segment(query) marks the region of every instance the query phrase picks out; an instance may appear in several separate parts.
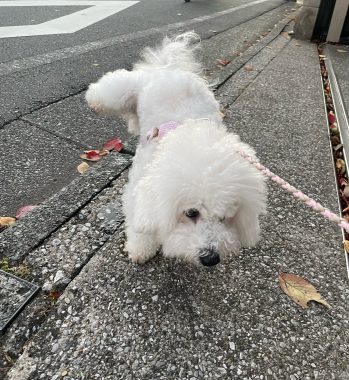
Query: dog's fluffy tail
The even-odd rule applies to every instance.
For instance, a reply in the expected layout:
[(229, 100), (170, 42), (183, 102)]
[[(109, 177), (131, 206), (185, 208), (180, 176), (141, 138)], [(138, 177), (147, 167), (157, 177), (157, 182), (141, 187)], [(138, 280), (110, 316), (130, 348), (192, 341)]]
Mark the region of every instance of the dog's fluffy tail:
[(199, 75), (202, 70), (201, 64), (195, 60), (194, 51), (198, 48), (200, 41), (200, 36), (191, 31), (179, 35), (173, 38), (166, 37), (163, 41), (161, 46), (157, 48), (147, 48), (143, 51), (142, 56), (143, 60), (134, 66), (135, 70), (162, 69), (166, 68), (173, 69), (179, 69), (191, 72)]

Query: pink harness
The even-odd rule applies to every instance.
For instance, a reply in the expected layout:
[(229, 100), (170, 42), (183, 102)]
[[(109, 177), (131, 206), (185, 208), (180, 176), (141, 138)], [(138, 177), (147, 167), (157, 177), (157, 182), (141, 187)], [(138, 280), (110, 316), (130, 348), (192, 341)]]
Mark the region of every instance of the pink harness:
[(148, 143), (149, 142), (156, 138), (159, 140), (159, 139), (163, 138), (166, 134), (175, 129), (180, 125), (177, 122), (173, 121), (169, 121), (162, 124), (158, 127), (155, 127), (148, 131), (146, 138)]

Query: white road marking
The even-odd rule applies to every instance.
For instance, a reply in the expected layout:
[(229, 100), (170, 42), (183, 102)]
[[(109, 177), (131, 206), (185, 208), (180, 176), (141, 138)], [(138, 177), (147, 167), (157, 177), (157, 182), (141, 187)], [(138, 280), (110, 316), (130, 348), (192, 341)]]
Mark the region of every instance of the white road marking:
[(0, 76), (8, 75), (20, 71), (40, 66), (62, 60), (67, 59), (107, 47), (115, 45), (122, 42), (123, 43), (152, 35), (165, 33), (174, 30), (188, 27), (212, 19), (235, 12), (241, 9), (262, 3), (270, 2), (280, 6), (283, 2), (279, 0), (257, 0), (249, 3), (205, 16), (198, 17), (187, 21), (174, 23), (160, 27), (156, 27), (131, 33), (100, 40), (89, 42), (84, 44), (56, 50), (51, 52), (37, 55), (36, 56), (19, 59), (4, 63), (0, 63)]
[(102, 20), (131, 6), (140, 1), (110, 1), (72, 0), (38, 0), (18, 1), (14, 1), (0, 1), (0, 7), (4, 6), (9, 7), (40, 6), (85, 6), (88, 8), (36, 25), (30, 25), (12, 26), (0, 27), (0, 38), (19, 37), (59, 34), (66, 34), (73, 33)]

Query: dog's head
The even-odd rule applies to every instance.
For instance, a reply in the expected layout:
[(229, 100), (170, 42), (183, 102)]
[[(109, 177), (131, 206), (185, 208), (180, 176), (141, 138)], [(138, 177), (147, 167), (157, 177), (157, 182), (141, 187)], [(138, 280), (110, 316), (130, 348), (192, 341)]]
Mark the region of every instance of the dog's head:
[(255, 245), (259, 237), (259, 222), (258, 217), (265, 209), (265, 186), (263, 176), (250, 164), (240, 156), (239, 150), (243, 149), (247, 154), (254, 155), (250, 147), (242, 143), (236, 135), (228, 134), (224, 129), (206, 121), (183, 126), (167, 136), (160, 142), (152, 162), (135, 191), (135, 216), (137, 231), (155, 233), (162, 244), (164, 256), (180, 257), (192, 262), (199, 263), (205, 266), (216, 265), (222, 257), (238, 251), (240, 247)]

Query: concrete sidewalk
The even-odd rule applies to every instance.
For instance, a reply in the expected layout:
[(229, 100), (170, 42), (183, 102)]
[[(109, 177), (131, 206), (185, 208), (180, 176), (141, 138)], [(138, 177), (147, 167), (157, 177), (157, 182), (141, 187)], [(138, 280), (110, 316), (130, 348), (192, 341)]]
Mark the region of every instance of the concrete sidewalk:
[[(245, 250), (216, 267), (208, 269), (193, 267), (158, 257), (143, 266), (131, 265), (124, 251), (124, 238), (120, 198), (132, 157), (125, 155), (112, 155), (107, 159), (105, 170), (110, 183), (105, 183), (96, 170), (83, 176), (86, 182), (82, 188), (72, 184), (44, 205), (44, 210), (37, 210), (0, 236), (0, 249), (30, 268), (30, 280), (44, 288), (25, 309), (3, 336), (3, 347), (7, 352), (21, 353), (7, 377), (12, 380), (31, 379), (234, 379), (346, 380), (349, 375), (349, 294), (341, 231), (273, 185), (269, 183), (268, 212), (262, 219), (262, 239), (257, 248)], [(272, 40), (262, 49), (247, 57), (246, 62), (253, 70), (244, 70), (244, 56), (239, 57), (242, 67), (215, 91), (225, 109), (227, 125), (255, 148), (263, 164), (335, 212), (339, 212), (333, 165), (324, 105), (316, 46), (292, 39), (282, 34)], [(294, 273), (311, 281), (333, 308), (329, 309), (311, 302), (308, 310), (303, 310), (282, 293), (277, 282), (278, 272)], [(79, 205), (78, 211), (71, 205), (80, 193), (92, 189), (89, 202)], [(47, 295), (52, 289), (63, 293), (55, 303)], [(62, 203), (66, 204), (59, 218), (55, 218), (53, 210)], [(40, 223), (40, 233), (33, 231), (33, 223)], [(45, 223), (50, 225), (51, 233), (45, 232)]]

